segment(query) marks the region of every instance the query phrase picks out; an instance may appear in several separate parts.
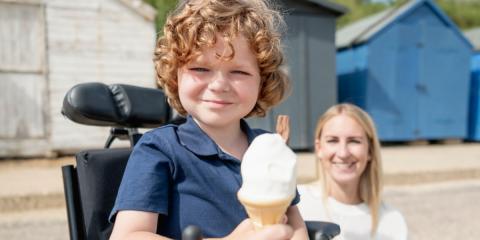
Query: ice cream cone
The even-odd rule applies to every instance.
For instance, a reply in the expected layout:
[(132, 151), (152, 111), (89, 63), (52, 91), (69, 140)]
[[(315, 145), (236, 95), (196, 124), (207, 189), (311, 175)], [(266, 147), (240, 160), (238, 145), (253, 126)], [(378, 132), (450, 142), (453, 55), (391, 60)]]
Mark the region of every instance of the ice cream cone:
[(286, 212), (287, 209), (290, 205), (293, 197), (289, 197), (285, 199), (275, 200), (273, 201), (255, 202), (242, 196), (239, 191), (238, 196), (239, 200), (245, 208), (249, 217), (252, 221), (256, 230), (258, 230), (266, 226), (275, 224), (280, 223), (282, 217)]

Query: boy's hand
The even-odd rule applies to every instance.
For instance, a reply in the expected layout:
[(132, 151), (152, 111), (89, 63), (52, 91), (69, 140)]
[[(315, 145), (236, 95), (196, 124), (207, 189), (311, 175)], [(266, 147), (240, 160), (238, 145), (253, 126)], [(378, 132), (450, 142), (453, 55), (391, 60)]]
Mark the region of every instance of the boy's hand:
[(271, 226), (265, 227), (259, 231), (255, 230), (253, 224), (250, 219), (246, 219), (238, 225), (236, 229), (229, 235), (222, 240), (286, 240), (292, 238), (293, 234), (293, 230), (290, 226), (283, 224), (276, 224)]

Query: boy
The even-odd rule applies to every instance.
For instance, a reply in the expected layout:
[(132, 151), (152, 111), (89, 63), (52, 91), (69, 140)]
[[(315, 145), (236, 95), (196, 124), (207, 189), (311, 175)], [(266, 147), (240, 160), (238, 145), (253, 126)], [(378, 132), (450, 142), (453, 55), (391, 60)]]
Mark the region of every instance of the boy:
[(243, 207), (236, 198), (236, 194), (241, 185), (240, 162), (252, 139), (266, 131), (250, 129), (243, 118), (251, 116), (264, 116), (267, 111), (282, 100), (288, 86), (288, 78), (280, 68), (283, 61), (278, 28), (282, 22), (281, 16), (262, 0), (192, 0), (183, 2), (167, 20), (164, 30), (164, 36), (159, 39), (155, 53), (155, 61), (158, 83), (164, 90), (171, 106), (187, 118), (186, 123), (179, 125), (169, 125), (147, 132), (135, 147), (129, 160), (111, 217), (116, 219), (111, 239), (153, 239), (180, 238), (182, 229), (192, 224), (200, 227), (205, 237), (232, 239), (307, 239), (306, 228), (295, 204), (299, 201), (298, 195), (287, 211), (285, 224), (280, 224), (255, 233)]

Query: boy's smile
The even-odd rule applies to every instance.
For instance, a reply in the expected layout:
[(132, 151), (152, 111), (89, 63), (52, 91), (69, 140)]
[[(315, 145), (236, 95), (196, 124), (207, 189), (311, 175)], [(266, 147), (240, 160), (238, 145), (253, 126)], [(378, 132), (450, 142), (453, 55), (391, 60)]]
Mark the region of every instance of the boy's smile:
[(178, 70), (178, 88), (180, 101), (185, 109), (199, 124), (217, 127), (233, 124), (239, 124), (239, 120), (249, 113), (255, 105), (259, 94), (260, 86), (260, 75), (257, 61), (250, 48), (246, 39), (240, 35), (231, 40), (231, 46), (235, 51), (232, 59), (226, 60), (220, 56), (231, 56), (232, 52), (221, 35), (218, 34), (215, 46), (211, 48), (204, 49), (199, 56), (194, 59), (183, 66)]

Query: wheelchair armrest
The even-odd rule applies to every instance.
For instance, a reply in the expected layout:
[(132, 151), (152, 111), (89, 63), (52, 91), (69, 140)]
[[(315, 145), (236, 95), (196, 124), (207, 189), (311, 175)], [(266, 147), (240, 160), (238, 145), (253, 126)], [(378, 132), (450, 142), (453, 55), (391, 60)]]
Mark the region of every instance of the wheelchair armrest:
[(327, 240), (332, 239), (340, 233), (340, 226), (334, 223), (329, 222), (315, 221), (305, 221), (307, 227), (309, 238), (311, 240)]
[(62, 112), (65, 116), (75, 122), (87, 125), (104, 126), (127, 127), (131, 128), (146, 127), (156, 127), (166, 123), (170, 116), (170, 110), (163, 92), (158, 89), (148, 88), (122, 84), (114, 84), (109, 86), (102, 83), (83, 83), (72, 87), (67, 93), (63, 101)]
[[(340, 233), (340, 229), (339, 225), (330, 222), (312, 221), (305, 221), (307, 227), (309, 238), (311, 240), (328, 240), (332, 239)], [(195, 226), (191, 225), (183, 230), (182, 235), (182, 240), (198, 240), (202, 239), (202, 234), (200, 229)]]

